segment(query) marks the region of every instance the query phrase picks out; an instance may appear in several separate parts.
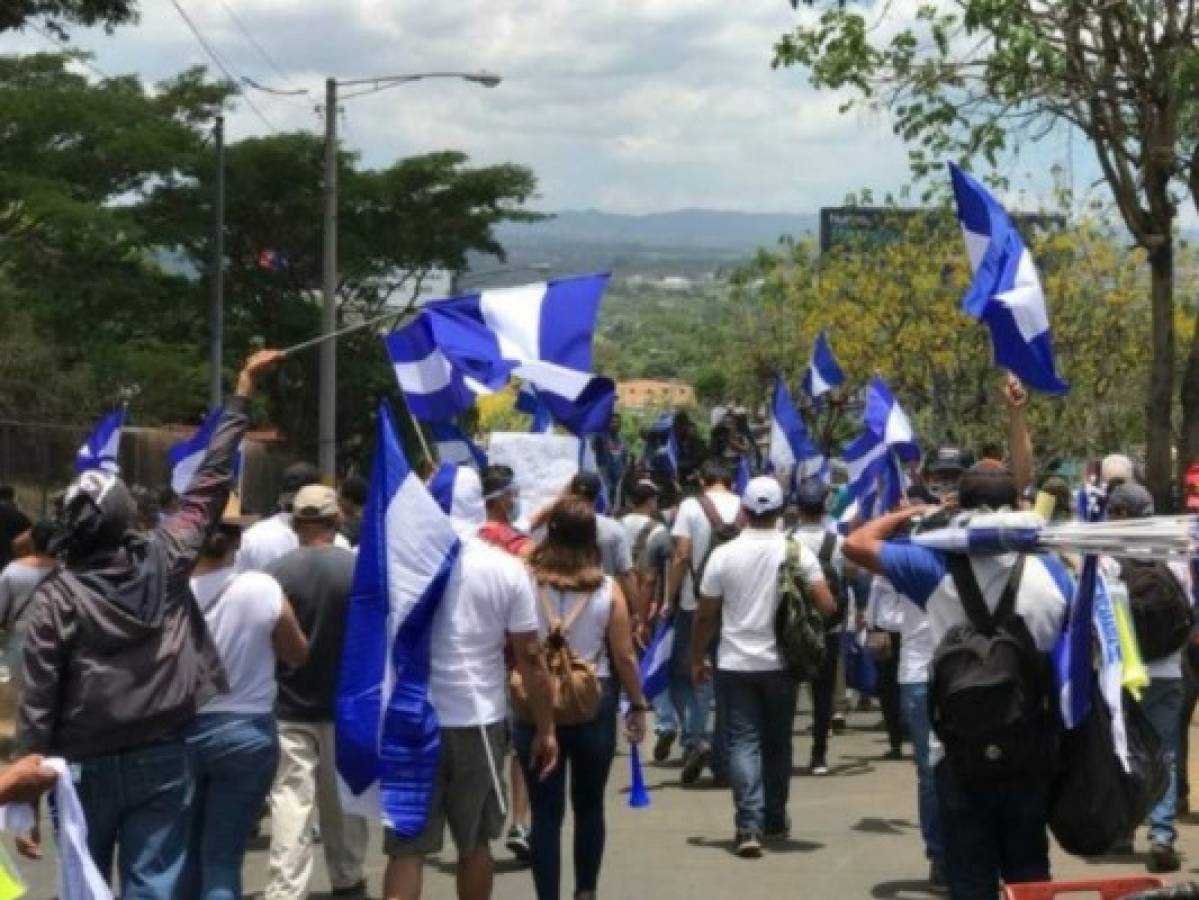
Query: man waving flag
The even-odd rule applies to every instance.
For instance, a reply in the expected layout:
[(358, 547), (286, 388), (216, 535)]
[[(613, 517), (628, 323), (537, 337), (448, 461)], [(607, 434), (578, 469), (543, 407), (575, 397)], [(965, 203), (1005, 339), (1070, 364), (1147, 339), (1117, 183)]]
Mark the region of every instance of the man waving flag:
[(1069, 387), (1056, 374), (1050, 328), (1044, 295), (1033, 260), (1009, 215), (978, 181), (953, 164), (949, 165), (957, 209), (973, 274), (973, 280), (962, 302), (963, 311), (987, 323), (991, 333), (995, 361), (1016, 375), (1026, 384), (1045, 393), (1064, 393)]

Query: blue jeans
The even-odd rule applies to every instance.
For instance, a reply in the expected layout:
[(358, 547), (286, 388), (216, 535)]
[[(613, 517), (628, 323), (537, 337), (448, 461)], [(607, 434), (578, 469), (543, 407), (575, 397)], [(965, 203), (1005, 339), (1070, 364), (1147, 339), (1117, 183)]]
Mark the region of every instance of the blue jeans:
[(998, 900), (1000, 879), (1009, 884), (1044, 881), (1050, 879), (1049, 848), (1047, 826), (1050, 790), (1049, 777), (1033, 778), (1023, 782), (986, 785), (967, 785), (957, 777), (948, 760), (942, 760), (935, 766), (934, 775), (945, 845), (947, 882), (952, 900)]
[(193, 805), (188, 858), (178, 896), (192, 900), (234, 900), (241, 897), (241, 876), (246, 846), (270, 789), (278, 765), (279, 745), (274, 714), (255, 716), (224, 713), (200, 714), (187, 729), (186, 740), (195, 779), (195, 800)]
[(119, 848), (119, 895), (125, 900), (174, 900), (187, 853), (188, 812), (193, 796), (193, 782), (183, 739), (169, 739), (125, 752), (80, 761), (77, 790), (88, 827), (88, 849), (101, 874), (110, 880), (115, 856)]
[(732, 786), (735, 808), (735, 827), (738, 832), (784, 831), (788, 826), (786, 813), (792, 764), (792, 729), (799, 684), (781, 671), (741, 672), (718, 670), (716, 674), (716, 688), (727, 715), (729, 775)]
[(935, 784), (930, 758), (929, 746), (931, 730), (928, 711), (928, 683), (900, 684), (901, 710), (910, 734), (917, 771), (918, 805), (920, 826), (928, 860), (944, 868), (945, 856)]
[(697, 687), (692, 683), (690, 662), (692, 628), (695, 612), (679, 609), (674, 614), (675, 637), (672, 652), (669, 692), (671, 701), (679, 718), (681, 729), (681, 744), (686, 752), (703, 745), (710, 745), (710, 735), (707, 728), (708, 711), (712, 704), (713, 690), (710, 682)]
[(530, 841), (532, 874), (538, 900), (559, 900), (561, 878), (561, 832), (565, 814), (568, 768), (570, 773), (570, 796), (574, 819), (573, 855), (576, 892), (596, 891), (605, 843), (604, 793), (616, 747), (618, 691), (614, 678), (604, 679), (600, 711), (595, 719), (583, 724), (557, 727), (560, 756), (559, 766), (544, 780), (532, 765), (531, 752), (534, 730), (529, 723), (516, 722), (515, 748), (525, 774), (532, 814)]
[(654, 730), (656, 735), (671, 734), (678, 734), (678, 719), (668, 691), (663, 691), (654, 698), (652, 704), (655, 716), (655, 723)]
[(1142, 708), (1161, 741), (1169, 776), (1166, 792), (1150, 812), (1149, 819), (1149, 839), (1152, 844), (1174, 845), (1177, 835), (1175, 824), (1177, 809), (1178, 788), (1175, 761), (1178, 752), (1180, 731), (1180, 721), (1184, 691), (1182, 678), (1154, 678), (1144, 692), (1141, 701)]

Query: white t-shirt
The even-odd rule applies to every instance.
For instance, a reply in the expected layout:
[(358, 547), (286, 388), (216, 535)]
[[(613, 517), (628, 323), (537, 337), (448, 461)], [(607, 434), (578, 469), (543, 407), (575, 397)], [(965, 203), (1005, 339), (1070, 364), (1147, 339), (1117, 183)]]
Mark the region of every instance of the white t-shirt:
[[(291, 515), (282, 511), (257, 522), (244, 531), (236, 560), (236, 567), (239, 572), (266, 571), (278, 559), (299, 547), (299, 539), (291, 524)], [(335, 545), (347, 549), (353, 549), (345, 537), (339, 533), (335, 536)]]
[(901, 684), (923, 684), (929, 681), (929, 672), (934, 650), (927, 613), (902, 594), (884, 577), (878, 575), (872, 579), (866, 617), (868, 622), (899, 632), (901, 639), (897, 681)]
[[(595, 664), (598, 677), (607, 677), (612, 673), (607, 648), (607, 637), (612, 609), (612, 577), (605, 576), (603, 584), (591, 594), (584, 607), (566, 634), (569, 645), (580, 658)], [(563, 621), (575, 607), (582, 595), (578, 592), (566, 591), (545, 587), (544, 592), (552, 613), (558, 621)], [(548, 632), (548, 623), (539, 597), (537, 603), (538, 629), (543, 640)]]
[[(747, 528), (734, 540), (713, 551), (704, 574), (701, 590), (703, 597), (721, 597), (721, 626), (716, 667), (728, 671), (772, 671), (782, 668), (777, 648), (774, 623), (778, 602), (778, 571), (784, 560), (788, 538), (774, 530)], [(797, 542), (800, 548), (799, 567), (801, 577), (808, 586), (824, 582), (818, 558), (801, 543)]]
[(276, 659), (272, 638), (281, 614), (283, 598), (282, 589), (275, 579), (263, 573), (251, 572), (239, 574), (232, 567), (192, 578), (190, 583), (226, 671), (231, 692), (216, 696), (201, 709), (201, 713), (269, 714), (273, 709), (276, 696)]
[(463, 727), (489, 724), (505, 719), (507, 699), (504, 651), (508, 634), (531, 633), (539, 628), (534, 596), (526, 568), (519, 560), (474, 538), (464, 542), (460, 562), (455, 568), (433, 622), (429, 696), (443, 727)]
[[(671, 533), (675, 539), (686, 538), (691, 541), (691, 569), (697, 569), (703, 561), (711, 539), (711, 525), (698, 499), (691, 497), (681, 502)], [(740, 499), (736, 494), (726, 491), (706, 492), (724, 523), (734, 523), (740, 510)], [(680, 609), (694, 611), (697, 607), (695, 588), (692, 582), (691, 572), (687, 571), (681, 590)]]

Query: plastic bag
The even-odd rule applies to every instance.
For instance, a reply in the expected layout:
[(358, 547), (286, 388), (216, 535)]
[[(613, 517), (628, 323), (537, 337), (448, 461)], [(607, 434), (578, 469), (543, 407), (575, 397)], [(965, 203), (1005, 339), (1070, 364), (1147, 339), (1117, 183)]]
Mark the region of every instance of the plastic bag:
[(868, 696), (877, 696), (878, 686), (878, 667), (873, 655), (862, 645), (859, 633), (846, 630), (841, 634), (842, 653), (845, 667), (846, 686)]
[(1168, 784), (1168, 771), (1160, 740), (1139, 705), (1127, 691), (1122, 697), (1131, 772), (1126, 772), (1116, 753), (1109, 709), (1096, 688), (1091, 710), (1084, 721), (1062, 735), (1059, 772), (1051, 795), (1049, 825), (1055, 838), (1066, 852), (1079, 856), (1096, 856), (1104, 854), (1115, 844), (1128, 838), (1164, 793)]

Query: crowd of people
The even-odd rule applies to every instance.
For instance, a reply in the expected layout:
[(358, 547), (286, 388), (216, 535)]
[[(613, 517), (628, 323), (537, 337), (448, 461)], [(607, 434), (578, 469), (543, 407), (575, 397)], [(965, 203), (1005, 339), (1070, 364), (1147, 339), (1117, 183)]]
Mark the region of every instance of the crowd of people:
[[(461, 470), (443, 505), (462, 546), (431, 625), (428, 700), (438, 716), (440, 747), (427, 819), (417, 835), (384, 829), (384, 898), (414, 900), (422, 895), (424, 860), (453, 840), (459, 898), (491, 897), (496, 841), (531, 869), (531, 892), (541, 900), (560, 897), (567, 801), (572, 815), (572, 897), (597, 897), (605, 848), (605, 797), (619, 734), (639, 745), (653, 726), (653, 760), (681, 756), (681, 783), (729, 787), (735, 854), (755, 859), (789, 836), (794, 719), (804, 681), (813, 715), (809, 774), (829, 776), (830, 742), (866, 689), (850, 683), (846, 651), (854, 645), (873, 660), (891, 760), (912, 745), (914, 792), (931, 886), (961, 900), (997, 899), (1000, 884), (1049, 879), (1048, 823), (1059, 737), (1046, 663), (1075, 596), (1080, 561), (1066, 554), (951, 555), (904, 540), (911, 533), (1020, 509), (1037, 490), (1021, 387), (1008, 382), (1008, 448), (985, 447), (977, 463), (958, 447), (937, 447), (917, 469), (900, 507), (840, 534), (834, 522), (845, 495), (821, 476), (791, 482), (771, 474), (744, 409), (726, 410), (705, 441), (688, 415), (676, 413), (633, 454), (618, 418), (593, 443), (598, 471), (578, 473), (544, 509), (523, 509), (515, 472), (501, 465)], [(112, 472), (84, 471), (68, 487), (52, 520), (32, 522), (17, 510), (12, 491), (0, 487), (0, 617), (17, 693), (20, 759), (0, 775), (0, 800), (32, 801), (56, 781), (42, 757), (65, 758), (87, 822), (88, 853), (119, 895), (131, 899), (240, 897), (246, 847), (262, 826), (270, 831), (267, 900), (308, 896), (317, 844), (323, 849), (332, 896), (367, 897), (368, 822), (345, 806), (337, 785), (336, 692), (367, 485), (352, 477), (333, 490), (309, 464), (288, 467), (272, 515), (254, 520), (230, 502), (234, 453), (249, 423), (248, 398), (280, 354), (265, 350), (249, 357), (192, 484), (154, 524), (142, 521), (133, 492)], [(1101, 570), (1113, 593), (1124, 592), (1151, 679), (1140, 700), (1170, 764), (1170, 785), (1149, 814), (1149, 868), (1178, 871), (1177, 817), (1188, 805), (1185, 738), (1199, 691), (1198, 642), (1154, 625), (1173, 601), (1191, 611), (1189, 567), (1104, 557)], [(961, 649), (980, 638), (1003, 641), (1023, 680), (1016, 707), (982, 703)], [(1110, 520), (1151, 517), (1155, 507), (1127, 457), (1113, 453), (1081, 498), (1101, 504)], [(664, 689), (647, 698), (638, 657), (667, 626), (674, 634)], [(1058, 518), (1078, 511), (1073, 486), (1058, 472), (1039, 480)], [(1003, 714), (982, 747), (968, 737), (984, 717)], [(23, 855), (40, 856), (38, 829), (18, 839)], [(739, 492), (733, 485), (738, 467), (751, 473)], [(1109, 850), (1130, 850), (1132, 834)]]

